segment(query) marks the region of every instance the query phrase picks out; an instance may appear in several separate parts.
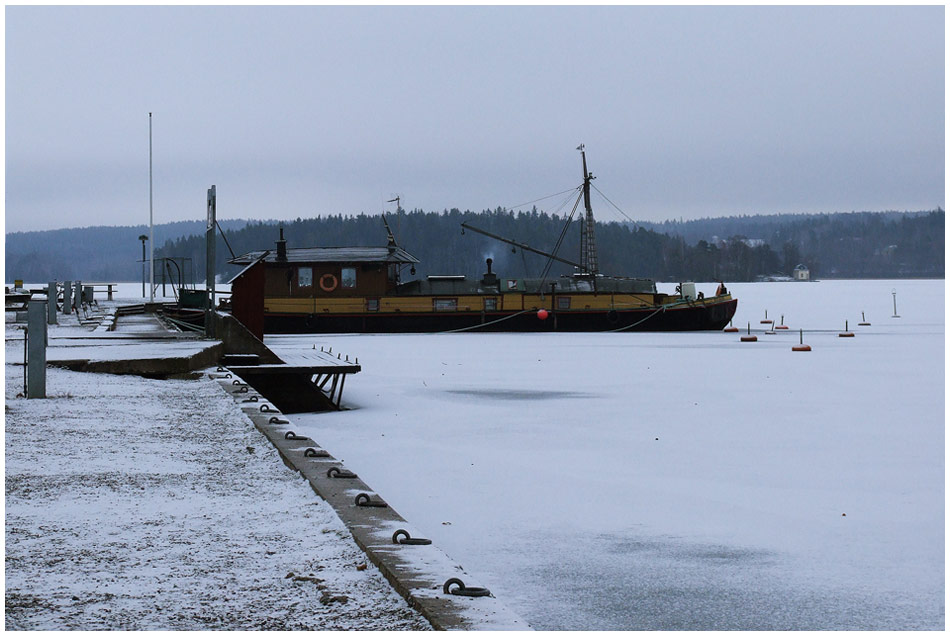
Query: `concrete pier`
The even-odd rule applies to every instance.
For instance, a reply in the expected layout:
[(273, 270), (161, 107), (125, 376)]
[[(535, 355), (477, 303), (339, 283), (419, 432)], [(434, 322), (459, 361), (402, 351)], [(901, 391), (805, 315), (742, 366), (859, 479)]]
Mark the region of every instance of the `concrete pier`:
[(223, 367), (211, 375), (241, 407), (255, 425), (276, 448), (287, 465), (301, 473), (316, 493), (330, 504), (349, 529), (357, 543), (401, 595), (438, 630), (485, 630), (496, 631), (531, 630), (530, 626), (494, 596), (468, 597), (445, 592), (443, 587), (448, 579), (461, 579), (467, 588), (480, 587), (465, 570), (434, 545), (407, 545), (393, 542), (393, 533), (404, 528), (412, 537), (420, 537), (419, 532), (389, 506), (362, 506), (356, 504), (356, 497), (365, 493), (373, 503), (383, 501), (383, 497), (355, 475), (344, 478), (333, 477), (328, 472), (335, 468), (345, 475), (349, 472), (341, 462), (307, 436), (294, 434), (293, 423), (251, 387), (237, 379)]

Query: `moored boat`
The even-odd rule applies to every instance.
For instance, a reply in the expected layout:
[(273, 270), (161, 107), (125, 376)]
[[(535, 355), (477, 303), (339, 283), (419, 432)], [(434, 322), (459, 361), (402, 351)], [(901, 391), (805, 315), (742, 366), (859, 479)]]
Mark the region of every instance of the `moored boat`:
[(738, 304), (721, 282), (715, 293), (707, 297), (690, 282), (680, 283), (675, 294), (660, 293), (652, 280), (602, 275), (598, 270), (589, 185), (593, 175), (588, 172), (582, 145), (584, 180), (577, 199), (584, 198), (586, 218), (582, 220), (580, 264), (483, 231), (463, 223), (466, 228), (575, 266), (573, 276), (526, 278), (500, 276), (492, 271), (492, 259), (486, 259), (486, 272), (477, 280), (462, 276), (432, 276), (403, 282), (400, 272), (409, 265), (413, 274), (418, 260), (398, 245), (387, 223), (388, 243), (385, 247), (335, 247), (287, 248), (282, 229), (275, 250), (249, 252), (228, 262), (245, 267), (232, 281), (231, 313), (260, 338), (265, 333), (437, 332), (456, 331), (661, 331), (722, 330), (734, 316)]

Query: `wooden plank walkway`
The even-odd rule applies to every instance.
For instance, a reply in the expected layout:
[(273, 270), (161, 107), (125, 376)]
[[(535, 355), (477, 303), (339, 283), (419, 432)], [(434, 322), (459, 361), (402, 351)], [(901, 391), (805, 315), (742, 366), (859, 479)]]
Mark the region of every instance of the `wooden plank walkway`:
[(286, 413), (328, 410), (339, 410), (346, 376), (361, 372), (360, 365), (341, 356), (322, 351), (282, 352), (283, 364), (228, 364), (227, 369), (237, 375)]
[(264, 369), (268, 373), (296, 373), (310, 369), (313, 374), (332, 373), (360, 373), (360, 365), (347, 359), (339, 358), (334, 354), (323, 351), (304, 351), (299, 353), (281, 352), (280, 358), (285, 364), (262, 364), (251, 366), (232, 366), (231, 370), (239, 369), (244, 370)]

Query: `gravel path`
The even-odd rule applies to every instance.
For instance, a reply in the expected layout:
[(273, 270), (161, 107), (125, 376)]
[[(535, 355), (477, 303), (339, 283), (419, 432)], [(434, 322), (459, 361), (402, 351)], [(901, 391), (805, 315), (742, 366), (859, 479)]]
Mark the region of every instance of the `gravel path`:
[(16, 395), (22, 388), (23, 367), (9, 364), (22, 357), (22, 344), (7, 343), (5, 395), (6, 433), (6, 629), (264, 630), (429, 630), (429, 624), (397, 595), (375, 567), (368, 563), (333, 510), (315, 495), (302, 478), (284, 466), (276, 452), (212, 380), (157, 380), (50, 369), (47, 378), (48, 400), (26, 400)]

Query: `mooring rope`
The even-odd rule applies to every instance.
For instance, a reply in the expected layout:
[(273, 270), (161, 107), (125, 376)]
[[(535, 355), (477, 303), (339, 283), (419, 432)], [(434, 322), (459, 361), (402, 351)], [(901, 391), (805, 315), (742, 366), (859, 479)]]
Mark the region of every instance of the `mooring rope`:
[(609, 330), (610, 333), (624, 331), (632, 328), (642, 323), (651, 318), (658, 313), (666, 311), (666, 306), (660, 306), (653, 312), (647, 316), (637, 322), (627, 326), (612, 330)]
[(471, 330), (495, 324), (523, 314), (535, 311), (534, 309), (528, 309), (485, 323), (457, 329), (435, 332), (437, 334), (457, 333)]

